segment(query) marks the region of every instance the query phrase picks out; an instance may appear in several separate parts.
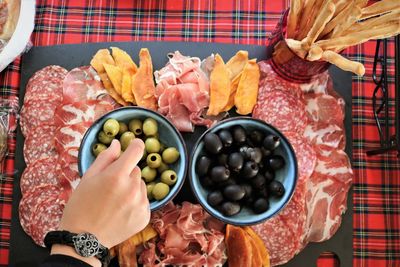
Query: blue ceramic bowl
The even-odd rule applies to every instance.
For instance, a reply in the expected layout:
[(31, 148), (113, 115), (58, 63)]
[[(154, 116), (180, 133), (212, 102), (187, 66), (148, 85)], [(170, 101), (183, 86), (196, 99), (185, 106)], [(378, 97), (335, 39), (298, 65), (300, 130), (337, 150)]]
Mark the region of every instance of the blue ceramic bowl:
[[(193, 150), (189, 169), (190, 183), (193, 191), (200, 204), (213, 216), (220, 220), (230, 224), (243, 226), (257, 224), (270, 218), (279, 213), (282, 209), (289, 201), (293, 195), (297, 180), (297, 162), (294, 151), (290, 144), (283, 134), (273, 127), (260, 120), (247, 117), (237, 117), (224, 120), (208, 130), (203, 134), (197, 142)], [(251, 209), (245, 207), (237, 214), (231, 217), (225, 216), (216, 209), (207, 203), (207, 196), (210, 191), (204, 188), (200, 182), (200, 178), (196, 173), (196, 164), (198, 159), (203, 155), (205, 155), (203, 138), (208, 132), (216, 133), (222, 129), (228, 129), (236, 125), (242, 125), (247, 131), (258, 130), (266, 134), (273, 134), (281, 138), (281, 145), (275, 150), (275, 154), (283, 156), (286, 163), (283, 169), (276, 172), (276, 180), (280, 181), (285, 186), (285, 194), (280, 198), (269, 197), (270, 207), (266, 212), (259, 214), (254, 213)]]
[(170, 166), (177, 174), (177, 181), (175, 185), (171, 187), (169, 194), (163, 199), (159, 201), (155, 200), (150, 202), (150, 209), (154, 211), (162, 207), (174, 198), (180, 190), (184, 182), (186, 175), (188, 158), (185, 143), (180, 133), (165, 117), (153, 111), (138, 107), (124, 107), (112, 111), (104, 115), (95, 122), (86, 132), (81, 143), (78, 158), (78, 162), (79, 172), (81, 176), (86, 172), (95, 159), (91, 151), (92, 147), (97, 141), (97, 135), (102, 128), (103, 124), (107, 119), (111, 118), (128, 123), (132, 119), (139, 119), (143, 120), (147, 118), (154, 118), (158, 123), (159, 137), (160, 141), (168, 147), (176, 147), (180, 154), (180, 157), (178, 161)]

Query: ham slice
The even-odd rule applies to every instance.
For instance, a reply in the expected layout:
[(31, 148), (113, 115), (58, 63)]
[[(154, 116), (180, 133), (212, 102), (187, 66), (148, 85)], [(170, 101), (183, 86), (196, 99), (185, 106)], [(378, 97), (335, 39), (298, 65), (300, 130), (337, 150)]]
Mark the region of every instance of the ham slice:
[(159, 240), (153, 240), (145, 245), (144, 250), (139, 258), (139, 262), (145, 266), (155, 266), (176, 265), (180, 266), (184, 265), (189, 266), (222, 266), (226, 260), (224, 237), (224, 233), (221, 231), (222, 223), (216, 221), (199, 205), (183, 202), (181, 206), (170, 203), (162, 209), (152, 214), (151, 224), (159, 234)]
[(189, 132), (193, 132), (195, 125), (203, 125), (209, 127), (216, 121), (203, 115), (203, 111), (209, 106), (209, 80), (200, 67), (201, 63), (199, 58), (184, 56), (177, 51), (169, 56), (169, 63), (162, 69), (154, 73), (157, 84), (156, 89), (156, 96), (158, 100), (159, 112), (167, 117), (180, 131)]

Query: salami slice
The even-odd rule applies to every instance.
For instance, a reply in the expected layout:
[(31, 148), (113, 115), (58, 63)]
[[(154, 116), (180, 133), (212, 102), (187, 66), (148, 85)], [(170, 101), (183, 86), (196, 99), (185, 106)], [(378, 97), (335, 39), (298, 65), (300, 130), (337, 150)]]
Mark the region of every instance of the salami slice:
[(316, 163), (316, 153), (313, 147), (308, 140), (303, 137), (299, 134), (294, 132), (286, 132), (283, 134), (288, 138), (290, 143), (294, 149), (297, 160), (299, 176), (299, 181), (303, 183), (305, 179), (309, 178), (314, 170)]
[(58, 161), (58, 157), (50, 157), (35, 161), (26, 168), (21, 176), (20, 185), (22, 195), (24, 195), (33, 188), (44, 185), (56, 185), (63, 184), (67, 181), (62, 181), (62, 177), (58, 176), (56, 170), (58, 165), (54, 163)]
[(64, 198), (57, 194), (52, 194), (47, 198), (38, 203), (36, 207), (35, 212), (32, 216), (31, 232), (31, 236), (34, 242), (38, 245), (44, 247), (44, 238), (46, 234), (50, 231), (58, 230), (62, 215), (66, 204), (69, 198)]
[(54, 142), (56, 127), (53, 125), (44, 124), (35, 128), (31, 131), (29, 136), (25, 139), (24, 148), (24, 154), (25, 162), (28, 164), (32, 163), (37, 160), (44, 158), (53, 157), (57, 157), (57, 153), (55, 149)]
[(59, 101), (53, 100), (50, 101), (37, 99), (38, 100), (32, 100), (24, 104), (21, 110), (20, 119), (20, 124), (22, 133), (25, 137), (29, 136), (32, 129), (40, 126), (44, 124), (54, 124), (54, 118), (55, 110), (59, 104)]
[(256, 106), (253, 111), (253, 117), (266, 121), (282, 131), (294, 131), (302, 134), (307, 124), (307, 118), (304, 105), (302, 101), (291, 94), (280, 90), (267, 91), (261, 88)]
[(52, 65), (44, 68), (36, 72), (30, 79), (26, 87), (24, 99), (24, 104), (31, 100), (35, 100), (39, 99), (44, 100), (55, 100), (61, 102), (62, 98), (62, 89), (63, 81), (68, 71), (60, 66)]
[(69, 125), (57, 128), (55, 136), (55, 142), (56, 150), (57, 150), (59, 154), (61, 154), (66, 150), (70, 148), (75, 148), (80, 146), (81, 142), (86, 131), (89, 127), (90, 127), (91, 123), (78, 123), (80, 124)]

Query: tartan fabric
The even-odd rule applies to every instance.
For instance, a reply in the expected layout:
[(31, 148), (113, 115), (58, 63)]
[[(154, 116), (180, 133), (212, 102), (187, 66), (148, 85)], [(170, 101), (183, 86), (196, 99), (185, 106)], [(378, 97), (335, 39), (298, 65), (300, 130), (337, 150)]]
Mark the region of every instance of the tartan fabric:
[[(253, 44), (266, 45), (269, 33), (273, 30), (288, 2), (284, 0), (217, 1), (213, 0), (144, 0), (130, 1), (116, 0), (84, 0), (38, 0), (37, 5), (35, 30), (32, 39), (33, 44), (42, 46), (71, 43), (150, 40), (167, 41), (219, 42), (230, 43)], [(366, 67), (366, 74), (364, 78), (353, 77), (353, 158), (355, 175), (354, 186), (354, 217), (353, 221), (354, 233), (354, 266), (367, 267), (400, 266), (400, 227), (399, 220), (400, 187), (399, 162), (394, 153), (380, 156), (367, 157), (365, 153), (368, 148), (378, 147), (379, 143), (378, 134), (374, 124), (371, 98), (374, 85), (371, 78), (373, 57), (375, 49), (375, 41), (351, 48), (345, 53), (349, 58), (364, 63)], [(4, 266), (8, 265), (14, 161), (15, 135), (9, 138), (10, 153), (1, 165), (0, 188), (0, 265)], [(20, 62), (19, 58), (0, 74), (1, 97), (6, 98), (17, 95), (20, 78)], [(393, 97), (394, 89), (394, 44), (391, 40), (390, 45), (389, 75), (390, 92)], [(335, 266), (331, 255), (325, 253), (318, 261), (318, 266)], [(394, 102), (392, 97), (390, 104), (393, 115)], [(305, 263), (306, 267), (313, 263)]]

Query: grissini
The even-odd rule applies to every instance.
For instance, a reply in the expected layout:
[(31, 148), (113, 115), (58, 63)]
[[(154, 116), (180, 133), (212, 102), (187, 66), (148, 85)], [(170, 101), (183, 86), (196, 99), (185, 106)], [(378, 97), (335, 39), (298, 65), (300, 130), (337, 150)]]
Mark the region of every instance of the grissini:
[(7, 19), (0, 32), (0, 39), (7, 40), (9, 40), (14, 32), (19, 18), (20, 8), (20, 0), (4, 0), (7, 4), (7, 10), (8, 14), (7, 15)]
[(322, 57), (323, 51), (319, 46), (314, 44), (315, 45), (312, 45), (309, 51), (307, 56), (307, 60), (312, 61), (320, 60)]
[(292, 38), (294, 37), (296, 30), (300, 14), (302, 6), (302, 0), (291, 0), (290, 4), (290, 8), (288, 16), (287, 33), (287, 37)]
[(306, 27), (310, 18), (311, 13), (314, 5), (317, 0), (306, 0), (304, 4), (303, 11), (301, 14), (301, 18), (299, 24), (299, 31), (296, 37), (298, 39), (302, 39), (307, 35), (307, 31)]
[(354, 7), (354, 2), (350, 4), (349, 4), (338, 14), (330, 21), (327, 24), (323, 31), (321, 32), (320, 37), (324, 37), (325, 36), (332, 31), (339, 25), (345, 21), (346, 19), (351, 13)]
[(322, 53), (322, 59), (330, 63), (335, 65), (340, 68), (346, 71), (350, 71), (362, 77), (365, 73), (365, 69), (363, 65), (363, 64), (349, 60), (335, 52), (327, 50)]
[(307, 53), (307, 51), (303, 49), (302, 44), (300, 41), (292, 39), (286, 39), (286, 43), (288, 46), (295, 54), (304, 59)]
[(365, 19), (379, 15), (389, 12), (396, 9), (400, 8), (400, 1), (396, 0), (395, 1), (389, 0), (382, 0), (362, 9), (362, 14), (361, 19)]
[(344, 22), (339, 24), (332, 32), (332, 35), (329, 37), (333, 38), (339, 36), (345, 31), (348, 29), (355, 23), (359, 20), (362, 14), (361, 8), (357, 6), (355, 6), (354, 9), (354, 11), (348, 16)]

